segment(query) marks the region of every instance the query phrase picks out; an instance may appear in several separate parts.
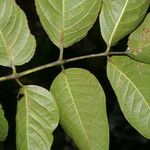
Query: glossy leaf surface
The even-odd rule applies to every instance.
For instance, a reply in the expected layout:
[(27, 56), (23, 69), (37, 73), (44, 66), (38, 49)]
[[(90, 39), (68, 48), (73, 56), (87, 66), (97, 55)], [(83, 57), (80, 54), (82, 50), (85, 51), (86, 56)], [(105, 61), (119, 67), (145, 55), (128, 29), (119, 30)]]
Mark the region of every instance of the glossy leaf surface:
[(146, 17), (143, 23), (130, 35), (128, 43), (128, 48), (131, 53), (130, 56), (135, 59), (142, 62), (150, 64), (150, 12)]
[(149, 0), (104, 0), (102, 10), (100, 16), (100, 20), (101, 32), (104, 39), (108, 46), (110, 46), (114, 45), (120, 40), (128, 34), (133, 31), (142, 20), (149, 6), (150, 2)]
[(144, 136), (150, 139), (150, 65), (141, 63), (133, 60), (130, 58), (126, 56), (119, 57), (115, 56), (117, 57), (112, 57), (107, 66), (108, 77), (115, 92), (117, 96), (122, 111), (126, 118), (132, 126)]
[(60, 112), (60, 122), (63, 128), (73, 139), (79, 148), (79, 149), (84, 150), (98, 150), (102, 149), (104, 150), (108, 150), (109, 144), (109, 135), (107, 119), (106, 110), (105, 98), (104, 93), (99, 83), (95, 77), (89, 72), (83, 69), (76, 68), (72, 68), (64, 71), (64, 73), (61, 73), (57, 76), (52, 85), (51, 90), (58, 104)]
[(100, 9), (101, 4), (101, 0), (35, 0), (38, 15), (39, 15), (42, 25), (52, 41), (60, 48), (63, 47), (67, 47), (80, 40), (86, 35), (88, 31), (93, 25), (98, 15), (98, 13)]
[(8, 125), (7, 121), (4, 116), (4, 112), (0, 103), (0, 142), (5, 140), (8, 133)]
[(14, 0), (0, 0), (0, 65), (11, 67), (13, 65), (21, 65), (29, 61), (33, 56), (35, 49), (35, 41), (34, 37), (30, 33), (26, 17), (24, 13), (17, 5)]
[(18, 103), (17, 112), (16, 122), (17, 126), (17, 135), (16, 133), (17, 139), (17, 149), (20, 150), (35, 150), (33, 149), (40, 150), (49, 150), (51, 146), (53, 141), (53, 137), (52, 133), (58, 124), (59, 115), (58, 110), (58, 108), (54, 99), (50, 92), (43, 88), (38, 86), (30, 85), (28, 86), (24, 86), (19, 93), (24, 95)]

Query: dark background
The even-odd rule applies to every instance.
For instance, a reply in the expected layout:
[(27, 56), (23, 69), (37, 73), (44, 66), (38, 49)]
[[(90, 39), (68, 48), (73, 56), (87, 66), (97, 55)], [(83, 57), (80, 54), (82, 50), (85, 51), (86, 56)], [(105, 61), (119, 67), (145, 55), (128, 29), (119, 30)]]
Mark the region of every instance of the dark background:
[[(150, 141), (146, 139), (137, 132), (126, 120), (122, 114), (117, 101), (116, 97), (112, 88), (107, 78), (106, 73), (106, 57), (101, 57), (99, 58), (95, 58), (69, 63), (65, 65), (65, 68), (73, 67), (77, 67), (84, 68), (88, 70), (94, 74), (100, 82), (104, 89), (106, 95), (107, 101), (107, 110), (110, 129), (110, 150), (134, 150), (132, 149), (141, 150), (150, 150)], [(35, 37), (37, 42), (37, 46), (35, 55), (33, 59), (29, 63), (17, 68), (18, 72), (57, 60), (59, 55), (59, 51), (57, 47), (50, 41), (47, 35), (40, 24), (39, 19), (36, 13), (35, 8), (34, 1), (30, 0), (16, 0), (17, 4), (23, 9), (27, 16), (29, 24), (30, 29), (32, 33)], [(16, 99), (18, 92), (19, 88), (15, 81), (6, 81), (0, 83), (0, 101), (2, 104), (5, 111), (5, 115), (9, 123), (9, 132), (6, 141), (2, 144), (4, 144), (4, 150), (16, 150), (15, 141), (15, 126), (16, 104)], [(106, 46), (100, 34), (98, 19), (93, 27), (89, 32), (87, 36), (79, 42), (70, 47), (65, 50), (64, 54), (64, 58), (69, 58), (89, 54), (102, 52), (105, 50)], [(22, 84), (34, 84), (42, 86), (48, 89), (50, 86), (53, 80), (60, 71), (60, 67), (59, 66), (47, 69), (32, 74), (21, 78)], [(51, 150), (77, 150), (72, 140), (64, 133), (63, 129), (59, 126), (54, 133), (54, 142)], [(111, 49), (114, 51), (123, 51), (126, 49), (127, 41), (128, 36), (123, 39), (116, 46)], [(0, 67), (0, 76), (11, 74), (11, 70), (7, 68)]]

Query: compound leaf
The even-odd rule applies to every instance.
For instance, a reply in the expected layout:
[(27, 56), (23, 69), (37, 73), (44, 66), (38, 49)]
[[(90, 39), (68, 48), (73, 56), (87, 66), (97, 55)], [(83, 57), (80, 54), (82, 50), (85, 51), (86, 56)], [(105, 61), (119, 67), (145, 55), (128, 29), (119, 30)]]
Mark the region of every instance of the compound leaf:
[(0, 0), (0, 65), (11, 67), (13, 65), (21, 65), (29, 61), (33, 56), (35, 49), (35, 41), (34, 37), (30, 34), (26, 17), (24, 13), (17, 5), (14, 0)]
[(128, 43), (128, 48), (131, 53), (130, 54), (131, 57), (137, 60), (145, 63), (149, 63), (150, 65), (150, 12), (146, 17), (143, 23), (130, 35)]
[(41, 150), (49, 150), (51, 146), (53, 141), (53, 137), (52, 133), (56, 127), (57, 126), (59, 117), (58, 108), (54, 99), (50, 92), (45, 89), (41, 87), (32, 85), (27, 85), (29, 86), (24, 86), (19, 93), (24, 95), (18, 103), (17, 112), (16, 122), (17, 126), (17, 131), (16, 135), (17, 139), (17, 149), (20, 150), (34, 150), (32, 149)]
[(93, 25), (97, 17), (101, 4), (101, 0), (51, 0), (35, 0), (36, 8), (37, 8), (37, 12), (40, 18), (42, 25), (52, 41), (60, 48), (63, 47), (67, 47), (78, 41), (84, 37), (87, 33), (88, 31)]
[(72, 68), (66, 70), (58, 75), (54, 81), (51, 88), (51, 92), (52, 92), (57, 102), (60, 112), (60, 122), (63, 128), (73, 139), (79, 148), (79, 149), (84, 150), (98, 150), (102, 149), (104, 150), (108, 150), (109, 144), (109, 140), (108, 125), (107, 120), (105, 98), (104, 93), (99, 83), (95, 77), (89, 72), (83, 69), (76, 68)]
[(5, 140), (8, 132), (8, 125), (7, 121), (4, 116), (4, 112), (0, 103), (0, 142)]
[(100, 20), (101, 32), (104, 39), (108, 46), (110, 46), (114, 45), (121, 39), (128, 34), (133, 31), (142, 20), (145, 15), (150, 3), (150, 1), (148, 0), (105, 0), (104, 2), (103, 0), (103, 5), (102, 10), (100, 16)]
[(112, 57), (112, 58), (108, 63), (107, 69), (108, 77), (114, 90), (116, 94), (122, 111), (126, 118), (133, 127), (140, 133), (145, 137), (150, 139), (150, 66), (149, 64), (145, 64), (135, 61), (130, 58), (126, 56), (117, 57), (116, 55), (116, 57)]

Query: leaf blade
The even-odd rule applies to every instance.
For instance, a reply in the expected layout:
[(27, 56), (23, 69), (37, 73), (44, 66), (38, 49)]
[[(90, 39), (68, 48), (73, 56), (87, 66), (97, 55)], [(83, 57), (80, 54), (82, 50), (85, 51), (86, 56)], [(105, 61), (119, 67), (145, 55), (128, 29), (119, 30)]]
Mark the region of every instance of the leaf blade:
[(61, 47), (67, 47), (82, 39), (87, 33), (88, 31), (93, 25), (95, 21), (101, 6), (101, 0), (88, 0), (82, 1), (84, 0), (72, 1), (74, 0), (66, 1), (64, 0), (60, 1), (50, 0), (52, 1), (46, 0), (44, 1), (40, 0), (36, 0), (35, 2), (37, 10), (37, 12), (40, 18), (42, 25), (52, 41), (60, 48)]
[(5, 140), (8, 133), (8, 125), (7, 121), (4, 116), (4, 112), (0, 103), (0, 140), (1, 142)]
[(14, 0), (10, 0), (4, 1), (6, 0), (1, 0), (0, 3), (0, 8), (2, 12), (1, 11), (0, 20), (0, 45), (1, 43), (0, 50), (0, 65), (10, 67), (13, 65), (18, 66), (16, 65), (21, 65), (28, 62), (33, 56), (34, 54), (36, 43), (35, 44), (35, 39), (30, 33), (26, 17), (24, 13), (17, 5)]
[(147, 138), (150, 138), (150, 98), (150, 88), (149, 84), (150, 82), (150, 78), (149, 73), (150, 75), (150, 67), (149, 65), (137, 62), (127, 57), (123, 56), (118, 58), (117, 57), (113, 57), (110, 62), (109, 62), (107, 67), (108, 77), (115, 92), (117, 96), (119, 104), (124, 115), (131, 125), (141, 134)]
[(22, 99), (18, 102), (17, 115), (16, 119), (17, 125), (17, 149), (20, 150), (30, 150), (35, 149), (39, 150), (41, 149), (45, 150), (49, 150), (52, 144), (53, 138), (53, 137), (52, 133), (57, 126), (58, 124), (59, 117), (58, 113), (58, 109), (54, 99), (50, 92), (43, 88), (38, 86), (28, 85), (29, 86), (25, 86), (20, 90), (22, 91), (24, 95)]
[(114, 45), (120, 40), (128, 34), (133, 31), (142, 20), (145, 15), (150, 3), (149, 0), (145, 0), (143, 3), (143, 0), (138, 0), (134, 1), (130, 0), (122, 0), (124, 1), (118, 0), (113, 1), (111, 0), (105, 0), (103, 3), (102, 12), (101, 10), (100, 17), (100, 21), (101, 33), (104, 39), (108, 46), (112, 46)]
[(141, 62), (150, 64), (150, 12), (146, 17), (142, 24), (129, 36), (128, 45), (129, 53), (130, 51), (129, 56), (130, 56), (136, 60)]
[(108, 149), (109, 141), (108, 125), (107, 121), (105, 101), (105, 97), (103, 91), (95, 77), (90, 73), (87, 71), (83, 69), (76, 68), (73, 68), (65, 70), (65, 73), (61, 73), (57, 76), (52, 85), (51, 90), (57, 101), (59, 107), (60, 113), (60, 122), (63, 128), (73, 139), (79, 148), (83, 150), (98, 149)]

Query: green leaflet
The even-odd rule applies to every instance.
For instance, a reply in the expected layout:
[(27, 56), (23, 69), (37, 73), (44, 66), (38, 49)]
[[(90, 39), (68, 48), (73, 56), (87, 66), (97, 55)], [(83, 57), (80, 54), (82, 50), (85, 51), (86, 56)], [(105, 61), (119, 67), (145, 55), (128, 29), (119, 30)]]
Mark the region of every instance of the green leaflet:
[(11, 67), (13, 65), (21, 65), (27, 62), (33, 57), (35, 49), (35, 40), (33, 36), (31, 35), (29, 30), (28, 25), (25, 14), (24, 13), (17, 5), (14, 0), (0, 0), (0, 65)]
[(49, 150), (51, 146), (53, 141), (53, 137), (52, 133), (58, 124), (59, 115), (58, 110), (58, 108), (54, 99), (50, 92), (45, 89), (41, 87), (32, 85), (27, 85), (29, 86), (24, 86), (19, 93), (24, 95), (22, 99), (18, 102), (17, 113), (16, 121), (17, 127), (17, 131), (16, 135), (17, 139), (17, 149), (20, 150)]
[(143, 23), (130, 35), (128, 43), (128, 48), (131, 53), (130, 56), (133, 58), (137, 60), (145, 63), (149, 63), (150, 65), (150, 12), (146, 17)]
[(108, 46), (110, 46), (114, 45), (120, 40), (128, 34), (133, 31), (142, 20), (149, 6), (150, 2), (149, 0), (104, 0), (102, 10), (100, 15), (100, 19), (101, 33), (104, 39)]
[(109, 135), (107, 119), (106, 111), (105, 96), (103, 91), (99, 83), (95, 77), (89, 72), (83, 69), (76, 68), (72, 68), (64, 71), (64, 73), (60, 73), (53, 82), (51, 89), (51, 91), (57, 101), (58, 106), (60, 111), (60, 122), (63, 128), (73, 139), (75, 143), (76, 143), (80, 150), (108, 150), (109, 144)]
[(126, 118), (136, 130), (144, 136), (150, 139), (150, 65), (141, 63), (133, 60), (126, 56), (117, 57), (116, 55), (116, 57), (112, 57), (110, 61), (108, 63), (107, 69), (108, 77), (115, 92), (118, 98), (119, 103), (121, 107), (121, 109)]
[(40, 18), (42, 25), (52, 41), (60, 48), (63, 47), (67, 47), (82, 39), (87, 33), (88, 31), (93, 25), (96, 19), (101, 6), (101, 0), (50, 0), (35, 0), (36, 8), (37, 8), (37, 12)]
[(4, 116), (4, 112), (0, 103), (0, 142), (5, 140), (8, 132), (8, 125), (7, 121)]

